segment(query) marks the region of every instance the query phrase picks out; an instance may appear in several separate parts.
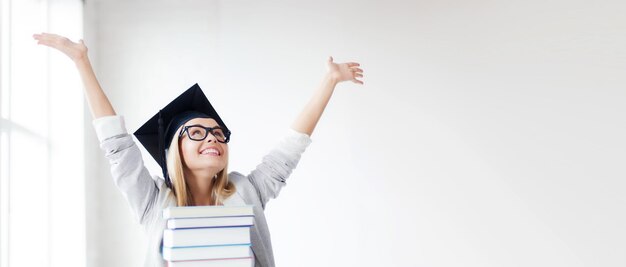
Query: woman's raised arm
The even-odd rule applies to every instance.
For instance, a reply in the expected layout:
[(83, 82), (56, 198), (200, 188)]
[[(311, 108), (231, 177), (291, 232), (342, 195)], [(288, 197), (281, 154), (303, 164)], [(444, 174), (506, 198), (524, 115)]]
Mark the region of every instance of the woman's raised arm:
[(77, 43), (72, 41), (65, 37), (54, 34), (43, 33), (41, 34), (34, 34), (33, 38), (37, 40), (39, 44), (53, 48), (60, 51), (69, 57), (75, 64), (83, 82), (86, 97), (92, 114), (94, 119), (106, 116), (116, 115), (116, 114), (109, 100), (102, 89), (95, 75), (88, 57), (88, 50), (82, 39)]
[[(127, 200), (141, 224), (152, 221), (161, 214), (154, 209), (155, 203), (162, 203), (158, 201), (160, 189), (164, 186), (162, 180), (152, 178), (149, 172), (145, 167), (139, 149), (131, 136), (127, 134), (121, 117), (109, 117), (94, 121), (94, 125), (101, 147), (110, 163), (112, 176), (115, 183)], [(40, 44), (53, 48), (60, 51), (66, 55), (75, 63), (83, 82), (86, 96), (94, 119), (116, 114), (107, 97), (99, 85), (88, 58), (87, 49), (82, 40), (77, 43), (73, 42), (67, 38), (57, 35), (44, 33), (32, 35)]]
[(327, 64), (328, 71), (323, 80), (321, 85), (315, 92), (307, 104), (292, 124), (291, 128), (294, 130), (311, 136), (311, 135), (332, 95), (337, 84), (344, 81), (351, 81), (359, 84), (363, 84), (362, 80), (356, 79), (362, 77), (363, 70), (359, 68), (360, 64), (354, 62), (342, 63), (334, 63), (332, 57), (329, 57)]

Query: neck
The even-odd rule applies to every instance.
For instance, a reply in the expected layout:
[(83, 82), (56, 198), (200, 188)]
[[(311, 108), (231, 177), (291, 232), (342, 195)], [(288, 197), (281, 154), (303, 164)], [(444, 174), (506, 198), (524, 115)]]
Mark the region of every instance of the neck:
[(216, 174), (217, 173), (210, 173), (205, 171), (201, 172), (186, 171), (185, 174), (187, 185), (189, 187), (194, 203), (194, 205), (198, 206), (207, 205), (211, 205), (211, 198), (212, 182)]

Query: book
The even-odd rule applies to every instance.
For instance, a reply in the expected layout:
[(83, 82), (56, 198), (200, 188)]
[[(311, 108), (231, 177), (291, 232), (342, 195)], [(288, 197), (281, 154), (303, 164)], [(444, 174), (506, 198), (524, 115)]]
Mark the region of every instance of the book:
[(250, 248), (250, 244), (246, 244), (242, 245), (218, 246), (185, 247), (177, 248), (163, 247), (163, 258), (167, 261), (183, 261), (194, 260), (217, 259), (224, 259), (241, 258), (252, 257), (253, 255)]
[(182, 247), (199, 246), (222, 245), (250, 244), (250, 226), (244, 226), (242, 227), (226, 227), (204, 228), (176, 229), (168, 229), (164, 230), (163, 239), (163, 243), (164, 247)]
[(237, 216), (254, 216), (253, 207), (252, 205), (248, 205), (244, 206), (193, 206), (173, 207), (169, 207), (163, 210), (163, 219), (178, 218), (189, 218), (212, 217)]
[(213, 227), (236, 226), (252, 226), (254, 223), (254, 216), (237, 216), (235, 217), (215, 217), (193, 218), (172, 218), (167, 221), (167, 228), (171, 229), (192, 228)]
[(168, 267), (252, 267), (254, 263), (254, 259), (251, 257), (249, 258), (234, 259), (212, 260), (205, 260), (183, 261), (176, 261), (168, 262)]

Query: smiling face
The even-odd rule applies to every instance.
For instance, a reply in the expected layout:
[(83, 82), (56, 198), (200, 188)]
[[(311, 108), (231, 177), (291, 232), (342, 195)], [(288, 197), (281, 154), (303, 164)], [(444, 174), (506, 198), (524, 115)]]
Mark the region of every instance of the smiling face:
[[(212, 176), (225, 168), (228, 162), (228, 144), (218, 142), (216, 137), (212, 134), (208, 132), (206, 139), (199, 141), (191, 140), (188, 134), (184, 133), (180, 138), (180, 152), (184, 167), (188, 171), (195, 173), (204, 173)], [(199, 125), (205, 127), (219, 127), (218, 123), (213, 119), (207, 118), (195, 118), (184, 124), (184, 126)], [(200, 134), (192, 128), (189, 128), (189, 133), (192, 137)]]

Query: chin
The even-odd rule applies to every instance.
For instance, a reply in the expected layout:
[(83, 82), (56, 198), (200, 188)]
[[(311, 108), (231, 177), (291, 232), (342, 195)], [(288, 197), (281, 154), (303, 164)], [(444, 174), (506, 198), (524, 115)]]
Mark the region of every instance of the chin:
[(187, 165), (190, 170), (201, 171), (201, 172), (206, 171), (211, 171), (220, 170), (217, 172), (224, 170), (225, 167), (226, 169), (227, 163), (225, 160), (221, 159), (211, 158), (205, 158), (199, 157), (201, 158), (196, 158), (192, 161), (191, 162), (187, 162)]
[(213, 177), (211, 177), (212, 174), (217, 174), (225, 169), (223, 168), (218, 168), (210, 167), (202, 166), (204, 167), (199, 167), (192, 169), (189, 170), (193, 173), (194, 173), (200, 177), (205, 177), (209, 178), (209, 176), (212, 180)]

